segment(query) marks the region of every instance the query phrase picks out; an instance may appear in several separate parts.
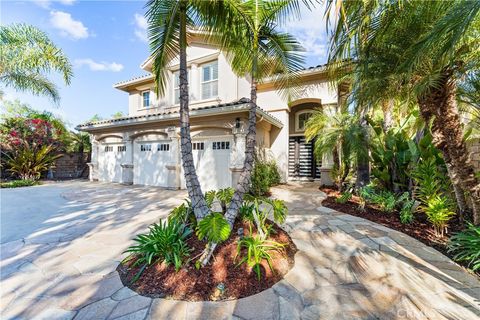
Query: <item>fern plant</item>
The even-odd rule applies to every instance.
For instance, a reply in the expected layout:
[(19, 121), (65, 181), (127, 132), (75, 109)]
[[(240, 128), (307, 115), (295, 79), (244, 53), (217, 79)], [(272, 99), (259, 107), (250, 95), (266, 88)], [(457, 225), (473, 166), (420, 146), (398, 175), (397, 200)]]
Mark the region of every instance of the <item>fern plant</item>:
[(159, 223), (152, 224), (149, 228), (149, 233), (137, 235), (134, 241), (136, 244), (128, 248), (125, 252), (130, 254), (124, 261), (128, 261), (133, 258), (137, 258), (132, 266), (142, 265), (141, 269), (134, 278), (133, 281), (137, 280), (147, 266), (157, 262), (163, 261), (166, 265), (173, 264), (177, 272), (180, 269), (192, 250), (187, 246), (186, 241), (193, 231), (185, 225), (174, 221), (160, 221)]
[(426, 215), (429, 221), (433, 225), (436, 236), (442, 237), (450, 219), (456, 214), (452, 209), (452, 204), (450, 200), (446, 196), (436, 196), (428, 199), (427, 203), (422, 208)]
[(242, 248), (245, 248), (247, 253), (239, 262), (237, 265), (238, 266), (246, 262), (248, 266), (254, 269), (257, 275), (258, 280), (261, 281), (261, 271), (260, 267), (263, 260), (266, 260), (272, 273), (275, 273), (272, 264), (272, 257), (270, 252), (274, 251), (278, 251), (284, 248), (284, 244), (268, 240), (263, 239), (258, 235), (256, 236), (248, 236), (243, 238), (239, 240), (237, 248), (237, 258), (241, 253)]
[(470, 223), (469, 222), (467, 228), (463, 231), (458, 233), (451, 237), (448, 244), (448, 248), (449, 252), (454, 253), (453, 259), (457, 261), (463, 261), (467, 262), (469, 267), (475, 271), (480, 270), (480, 226), (476, 226)]
[(205, 239), (210, 242), (214, 243), (218, 243), (227, 240), (230, 234), (231, 230), (230, 226), (227, 221), (222, 214), (218, 212), (212, 212), (203, 219), (197, 224), (197, 228), (196, 232), (197, 236), (200, 240)]

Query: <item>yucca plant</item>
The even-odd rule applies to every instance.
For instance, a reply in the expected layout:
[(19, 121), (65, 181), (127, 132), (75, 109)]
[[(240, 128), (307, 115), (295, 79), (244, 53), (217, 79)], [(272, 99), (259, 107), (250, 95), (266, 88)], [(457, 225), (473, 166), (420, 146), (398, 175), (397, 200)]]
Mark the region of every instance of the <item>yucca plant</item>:
[(467, 262), (469, 267), (475, 271), (480, 270), (480, 226), (476, 226), (470, 223), (468, 223), (467, 229), (460, 232), (451, 237), (448, 244), (448, 248), (449, 252), (454, 253), (453, 259), (457, 261), (463, 261)]
[(237, 248), (237, 258), (241, 253), (242, 248), (245, 248), (247, 252), (246, 256), (241, 259), (237, 265), (238, 266), (246, 262), (248, 266), (254, 269), (257, 275), (258, 280), (262, 279), (261, 278), (261, 272), (260, 268), (262, 260), (266, 260), (273, 274), (274, 270), (272, 264), (272, 257), (270, 252), (274, 251), (278, 251), (284, 248), (284, 244), (273, 241), (263, 239), (259, 234), (255, 236), (248, 236), (243, 238), (239, 240)]
[(430, 223), (432, 223), (436, 235), (440, 237), (444, 237), (444, 232), (448, 224), (448, 221), (456, 214), (452, 209), (453, 206), (450, 199), (444, 196), (438, 196), (430, 198), (425, 205), (421, 208), (425, 213)]
[(123, 261), (128, 261), (133, 258), (136, 259), (132, 266), (142, 265), (140, 270), (134, 278), (133, 281), (138, 279), (148, 265), (162, 261), (167, 265), (173, 264), (177, 272), (184, 263), (191, 251), (186, 242), (193, 231), (184, 224), (173, 221), (161, 221), (153, 224), (149, 228), (149, 233), (137, 235), (134, 240), (136, 244), (128, 248), (125, 252), (131, 254)]
[(54, 154), (55, 149), (53, 145), (44, 145), (38, 148), (35, 148), (27, 143), (23, 143), (17, 148), (13, 154), (6, 155), (6, 164), (8, 168), (7, 170), (17, 175), (21, 180), (38, 180), (41, 176), (41, 174), (53, 166), (56, 160), (61, 157), (61, 154)]

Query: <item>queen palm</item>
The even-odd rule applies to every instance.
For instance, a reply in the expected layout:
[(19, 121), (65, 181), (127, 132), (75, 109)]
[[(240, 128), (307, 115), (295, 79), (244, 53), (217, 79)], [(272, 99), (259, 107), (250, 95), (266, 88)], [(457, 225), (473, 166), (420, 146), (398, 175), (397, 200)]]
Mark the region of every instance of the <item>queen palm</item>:
[(157, 94), (164, 95), (168, 74), (167, 66), (174, 58), (179, 57), (180, 121), (181, 153), (187, 191), (197, 220), (203, 219), (210, 211), (203, 194), (196, 172), (193, 160), (189, 116), (189, 94), (187, 72), (186, 50), (187, 46), (187, 38), (191, 36), (191, 31), (197, 26), (195, 22), (198, 17), (197, 5), (201, 5), (202, 1), (184, 0), (149, 0), (146, 5), (147, 9), (146, 16), (149, 26), (150, 47), (153, 60), (153, 72), (155, 76)]
[(17, 90), (29, 92), (38, 95), (44, 95), (49, 97), (55, 101), (59, 101), (59, 95), (57, 87), (52, 81), (47, 78), (46, 74), (53, 71), (61, 74), (66, 84), (70, 83), (73, 74), (71, 64), (66, 56), (48, 37), (44, 32), (32, 26), (24, 24), (15, 24), (7, 26), (0, 26), (0, 83), (7, 87), (11, 87)]
[[(351, 57), (352, 47), (359, 47), (358, 41), (351, 41), (363, 33), (367, 33), (368, 37), (364, 47), (366, 56), (374, 50), (388, 43), (392, 48), (400, 52), (396, 60), (388, 69), (384, 68), (378, 70), (376, 77), (399, 74), (404, 80), (401, 86), (409, 88), (418, 105), (423, 120), (430, 125), (435, 145), (443, 153), (452, 183), (470, 194), (476, 224), (480, 224), (480, 185), (474, 175), (473, 167), (469, 160), (456, 102), (456, 91), (459, 80), (469, 70), (478, 69), (480, 62), (478, 42), (480, 4), (474, 1), (390, 2), (371, 2), (343, 1), (341, 15), (335, 30), (336, 60)], [(366, 71), (369, 65), (364, 63), (361, 72)], [(372, 95), (382, 95), (380, 91)]]
[[(244, 165), (232, 200), (225, 215), (231, 227), (236, 219), (244, 195), (249, 189), (251, 174), (254, 163), (256, 128), (257, 85), (267, 78), (271, 78), (275, 85), (284, 95), (287, 100), (295, 93), (296, 81), (298, 73), (303, 66), (302, 48), (294, 38), (287, 33), (277, 30), (278, 25), (285, 21), (289, 14), (299, 16), (300, 1), (292, 0), (249, 0), (245, 1), (235, 0), (215, 1), (215, 11), (219, 14), (206, 16), (210, 25), (214, 26), (211, 41), (217, 42), (225, 51), (235, 73), (240, 76), (248, 75), (251, 84), (250, 91), (250, 104)], [(309, 5), (310, 1), (304, 0), (305, 5)], [(212, 6), (207, 9), (212, 11)]]

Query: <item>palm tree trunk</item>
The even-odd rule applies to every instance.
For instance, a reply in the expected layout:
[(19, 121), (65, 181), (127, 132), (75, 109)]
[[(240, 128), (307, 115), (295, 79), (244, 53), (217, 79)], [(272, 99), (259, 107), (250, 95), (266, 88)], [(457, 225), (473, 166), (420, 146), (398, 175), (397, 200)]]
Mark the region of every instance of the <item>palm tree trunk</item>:
[(196, 172), (193, 159), (192, 150), (192, 145), (190, 132), (189, 111), (188, 80), (187, 73), (186, 50), (187, 45), (186, 34), (186, 2), (181, 0), (180, 9), (180, 23), (179, 40), (180, 76), (179, 74), (180, 85), (179, 89), (180, 93), (180, 122), (181, 152), (182, 162), (188, 194), (191, 201), (195, 216), (199, 220), (203, 219), (210, 211), (205, 200)]
[(363, 142), (364, 142), (362, 147), (364, 148), (363, 152), (357, 154), (357, 175), (355, 184), (357, 189), (365, 186), (369, 184), (370, 180), (370, 167), (368, 154), (369, 152), (368, 147), (369, 141), (367, 124), (366, 117), (366, 112), (365, 108), (362, 108), (360, 119), (360, 125), (363, 130)]
[(433, 143), (442, 153), (448, 169), (449, 175), (453, 185), (467, 191), (472, 201), (473, 217), (474, 224), (480, 225), (480, 185), (474, 174), (474, 168), (469, 158), (469, 154), (463, 139), (463, 133), (462, 126), (456, 104), (456, 83), (453, 79), (452, 75), (453, 71), (446, 69), (443, 74), (438, 86), (429, 90), (425, 95), (419, 97), (419, 105), (422, 116), (427, 124), (432, 120), (432, 129)]
[[(251, 174), (253, 168), (256, 139), (256, 112), (257, 88), (257, 84), (252, 75), (251, 93), (251, 97), (249, 113), (249, 124), (246, 139), (246, 145), (244, 165), (243, 170), (239, 178), (235, 192), (224, 216), (232, 229), (240, 208), (243, 202), (243, 197), (249, 190)], [(209, 243), (206, 247), (199, 260), (202, 266), (206, 265), (210, 259), (217, 245), (216, 243)]]
[(239, 210), (242, 204), (244, 194), (249, 191), (251, 177), (251, 173), (253, 169), (256, 139), (256, 130), (257, 86), (256, 80), (252, 76), (251, 91), (251, 97), (249, 113), (249, 122), (246, 138), (246, 145), (244, 165), (243, 170), (239, 178), (237, 185), (236, 190), (225, 215), (225, 217), (230, 225), (233, 226)]

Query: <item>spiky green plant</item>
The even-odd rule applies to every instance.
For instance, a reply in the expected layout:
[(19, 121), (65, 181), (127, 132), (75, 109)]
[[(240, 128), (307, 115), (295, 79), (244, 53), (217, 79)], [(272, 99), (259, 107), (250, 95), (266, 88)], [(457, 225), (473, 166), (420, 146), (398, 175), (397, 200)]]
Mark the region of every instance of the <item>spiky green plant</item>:
[(448, 244), (448, 248), (449, 252), (454, 253), (453, 259), (457, 261), (463, 261), (467, 262), (469, 267), (470, 267), (475, 271), (480, 270), (480, 226), (476, 226), (470, 223), (469, 222), (467, 228), (451, 237)]

